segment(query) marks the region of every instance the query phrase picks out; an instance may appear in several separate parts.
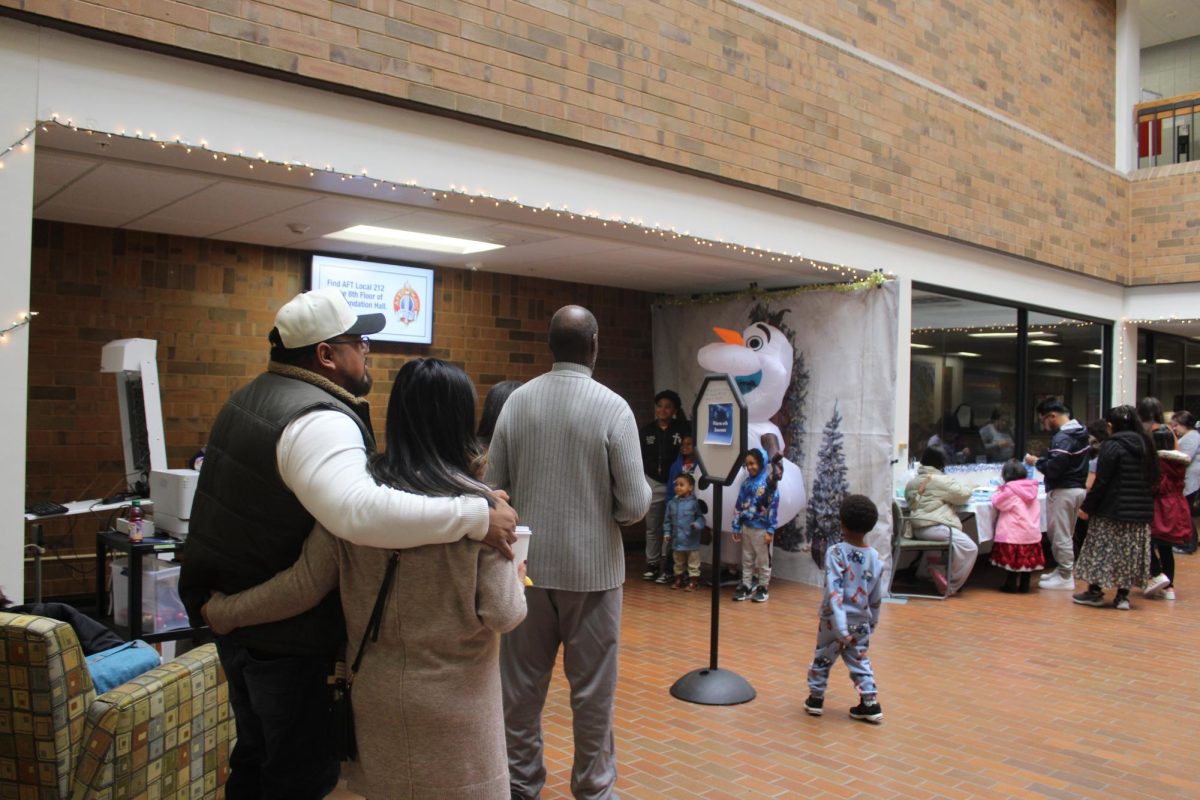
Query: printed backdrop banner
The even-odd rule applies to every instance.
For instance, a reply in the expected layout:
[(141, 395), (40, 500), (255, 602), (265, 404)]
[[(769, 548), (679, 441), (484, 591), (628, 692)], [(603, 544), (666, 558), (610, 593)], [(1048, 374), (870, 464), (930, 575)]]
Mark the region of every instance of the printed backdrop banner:
[[(893, 280), (876, 287), (845, 291), (834, 289), (813, 290), (786, 297), (735, 298), (723, 303), (655, 306), (652, 316), (655, 389), (678, 390), (689, 416), (704, 375), (714, 372), (728, 373), (736, 380), (749, 408), (749, 446), (783, 454), (779, 520), (775, 541), (773, 576), (820, 585), (824, 573), (817, 565), (827, 547), (841, 538), (837, 510), (846, 493), (862, 493), (873, 499), (881, 512), (879, 523), (868, 539), (886, 562), (890, 554), (894, 397), (896, 389), (896, 368), (898, 288)], [(724, 491), (722, 529), (727, 531), (744, 469), (735, 484)], [(740, 549), (726, 536), (722, 541), (722, 562), (738, 564)]]

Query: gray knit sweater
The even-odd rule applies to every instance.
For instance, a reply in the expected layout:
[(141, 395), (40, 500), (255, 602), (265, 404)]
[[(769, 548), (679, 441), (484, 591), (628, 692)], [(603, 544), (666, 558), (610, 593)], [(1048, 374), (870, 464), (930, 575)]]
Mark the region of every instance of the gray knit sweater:
[(651, 495), (643, 473), (636, 423), (629, 405), (619, 396), (591, 378), (591, 371), (578, 364), (556, 362), (551, 370), (517, 389), (507, 401), (497, 422), (488, 457), (487, 483), (508, 492), (522, 524), (532, 528), (527, 573), (537, 587), (575, 591), (601, 591), (619, 587), (624, 581), (624, 554), (619, 525), (630, 524), (645, 516)]

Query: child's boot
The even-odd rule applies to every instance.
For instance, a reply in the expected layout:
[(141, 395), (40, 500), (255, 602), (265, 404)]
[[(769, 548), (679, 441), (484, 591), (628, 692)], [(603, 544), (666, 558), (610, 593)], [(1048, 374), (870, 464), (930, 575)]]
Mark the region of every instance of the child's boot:
[(698, 589), (699, 583), (698, 579), (693, 577), (694, 578), (689, 578), (688, 582), (685, 588), (685, 591), (692, 592), (696, 591)]
[(682, 588), (684, 584), (684, 576), (681, 574), (676, 576), (673, 582), (670, 587), (672, 590), (676, 590)]
[(1031, 573), (1027, 572), (1021, 572), (1019, 579), (1019, 587), (1018, 591), (1021, 593), (1028, 593), (1030, 590)]
[(1000, 591), (1007, 593), (1015, 593), (1018, 591), (1017, 580), (1017, 573), (1013, 572), (1007, 572), (1004, 584), (1000, 587)]

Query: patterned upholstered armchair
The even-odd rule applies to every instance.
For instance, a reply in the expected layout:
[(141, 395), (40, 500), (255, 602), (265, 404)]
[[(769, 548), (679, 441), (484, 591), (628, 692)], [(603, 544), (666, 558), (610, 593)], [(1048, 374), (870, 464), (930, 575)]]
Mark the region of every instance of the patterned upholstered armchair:
[(70, 625), (46, 618), (0, 612), (0, 800), (66, 798), (107, 800), (127, 797), (222, 798), (235, 731), (228, 701), (227, 685), (213, 644), (199, 647), (102, 695), (96, 696), (80, 646)]

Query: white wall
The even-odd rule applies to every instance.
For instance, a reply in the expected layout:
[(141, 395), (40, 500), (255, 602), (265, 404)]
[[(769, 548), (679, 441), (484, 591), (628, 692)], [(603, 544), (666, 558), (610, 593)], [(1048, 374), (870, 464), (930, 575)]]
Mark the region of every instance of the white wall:
[(1141, 87), (1159, 94), (1165, 98), (1194, 93), (1200, 91), (1200, 36), (1151, 47), (1141, 51)]
[[(36, 118), (70, 119), (81, 126), (115, 133), (140, 130), (166, 140), (205, 141), (211, 150), (266, 155), (269, 159), (328, 164), (339, 172), (369, 174), (394, 182), (414, 180), (431, 189), (461, 187), (536, 204), (631, 218), (701, 236), (867, 269), (881, 268), (902, 278), (896, 431), (908, 430), (908, 302), (912, 280), (1114, 321), (1124, 313), (1125, 293), (1121, 287), (857, 217), (736, 188), (595, 153), (85, 39), (0, 19), (0, 49), (8, 95), (0, 110), (0, 129), (17, 134)], [(0, 275), (7, 285), (0, 316), (22, 310), (28, 301), (31, 182), (31, 159), (14, 159), (0, 177), (0, 222), (5, 228)], [(14, 520), (21, 510), (24, 481), (25, 399), (27, 392), (27, 356), (22, 333), (0, 355), (10, 379), (0, 416), (6, 458), (0, 466), (0, 514)], [(20, 543), (16, 525), (0, 527), (0, 578), (14, 594)], [(1147, 298), (1145, 308), (1168, 308)]]
[[(25, 486), (26, 420), (28, 385), (29, 330), (27, 326), (8, 333), (0, 344), (0, 374), (5, 375), (0, 400), (0, 513), (5, 523), (0, 528), (0, 587), (8, 597), (18, 603), (24, 599), (23, 572), (24, 527), (16, 521), (23, 519)], [(5, 289), (0, 295), (0, 328), (6, 327), (29, 309), (32, 202), (34, 165), (32, 137), (25, 148), (4, 155), (0, 172), (0, 283)], [(33, 29), (12, 22), (0, 27), (0, 71), (4, 84), (4, 96), (0, 106), (0, 151), (24, 136), (34, 113), (36, 97), (36, 40), (28, 36)]]

